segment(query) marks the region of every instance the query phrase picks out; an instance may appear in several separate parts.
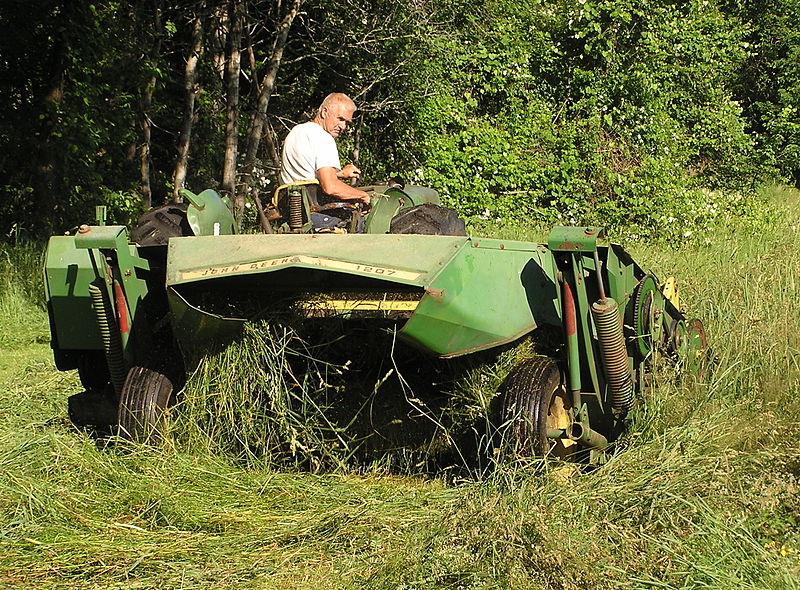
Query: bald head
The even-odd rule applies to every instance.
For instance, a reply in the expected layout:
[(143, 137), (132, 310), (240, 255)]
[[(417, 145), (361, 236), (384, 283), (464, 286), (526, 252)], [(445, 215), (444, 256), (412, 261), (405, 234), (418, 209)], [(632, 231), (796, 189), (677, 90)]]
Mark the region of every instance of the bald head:
[(318, 115), (324, 107), (329, 109), (337, 105), (340, 105), (348, 108), (355, 112), (356, 106), (353, 100), (343, 93), (331, 93), (324, 98), (318, 110)]
[(346, 95), (342, 93), (332, 93), (324, 98), (313, 121), (320, 125), (330, 134), (336, 138), (346, 129), (347, 124), (351, 121), (356, 108), (355, 103)]

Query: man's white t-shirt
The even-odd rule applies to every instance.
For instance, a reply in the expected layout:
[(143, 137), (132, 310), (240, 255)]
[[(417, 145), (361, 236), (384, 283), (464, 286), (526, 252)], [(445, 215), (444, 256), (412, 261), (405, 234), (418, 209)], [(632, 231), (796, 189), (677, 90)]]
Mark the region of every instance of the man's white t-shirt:
[(325, 167), (334, 167), (338, 172), (341, 168), (338, 152), (334, 138), (317, 123), (310, 121), (293, 127), (285, 141), (282, 154), (281, 183), (286, 184), (294, 181), (305, 180), (316, 180), (316, 170)]

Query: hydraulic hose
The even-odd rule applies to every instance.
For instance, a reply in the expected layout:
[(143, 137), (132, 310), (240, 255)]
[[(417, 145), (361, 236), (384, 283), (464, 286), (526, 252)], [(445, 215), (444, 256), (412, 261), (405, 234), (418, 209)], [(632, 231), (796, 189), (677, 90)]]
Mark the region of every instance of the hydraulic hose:
[(88, 288), (102, 341), (112, 384), (117, 395), (121, 392), (125, 379), (125, 368), (121, 340), (113, 314), (106, 302), (102, 289), (96, 285), (92, 284)]
[(618, 305), (613, 298), (605, 298), (594, 303), (591, 310), (597, 330), (601, 360), (611, 395), (612, 407), (623, 415), (631, 409), (633, 404), (633, 383), (628, 364), (628, 357), (621, 324)]

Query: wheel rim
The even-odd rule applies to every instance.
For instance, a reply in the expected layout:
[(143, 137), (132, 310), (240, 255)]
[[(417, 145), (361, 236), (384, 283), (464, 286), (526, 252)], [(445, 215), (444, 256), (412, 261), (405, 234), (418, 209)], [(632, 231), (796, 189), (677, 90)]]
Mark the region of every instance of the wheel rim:
[(687, 332), (688, 348), (687, 363), (690, 371), (698, 377), (702, 378), (705, 374), (707, 368), (709, 355), (707, 336), (702, 322), (698, 319), (691, 319), (687, 325)]
[(670, 324), (668, 334), (669, 350), (680, 358), (684, 358), (688, 353), (690, 343), (688, 330), (686, 324), (683, 320), (673, 320)]

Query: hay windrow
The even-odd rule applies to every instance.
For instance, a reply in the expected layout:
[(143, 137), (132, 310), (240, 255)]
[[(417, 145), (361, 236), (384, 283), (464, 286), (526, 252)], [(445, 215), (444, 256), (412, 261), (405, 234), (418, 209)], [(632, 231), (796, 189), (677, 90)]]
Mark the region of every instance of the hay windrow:
[(403, 344), (397, 337), (398, 326), (390, 320), (348, 321), (330, 318), (322, 320), (307, 320), (302, 324), (263, 321), (248, 323), (242, 337), (217, 354), (204, 358), (190, 377), (173, 412), (172, 436), (179, 446), (202, 449), (252, 462), (313, 471), (378, 465), (400, 470), (447, 466), (474, 467), (479, 450), (485, 449), (489, 405), (505, 374), (520, 356), (534, 354), (535, 347), (531, 338), (506, 349), (449, 360), (431, 359)]

